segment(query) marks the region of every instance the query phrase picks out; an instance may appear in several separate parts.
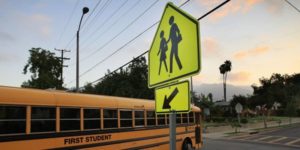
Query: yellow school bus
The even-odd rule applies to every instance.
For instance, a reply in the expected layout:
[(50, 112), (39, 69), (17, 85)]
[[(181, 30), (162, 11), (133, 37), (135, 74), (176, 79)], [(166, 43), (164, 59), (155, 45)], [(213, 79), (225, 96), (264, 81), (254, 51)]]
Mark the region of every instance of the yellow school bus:
[[(168, 125), (169, 121), (167, 114), (155, 114), (155, 105), (153, 100), (148, 100), (107, 96), (85, 94), (62, 92), (64, 91), (26, 89), (0, 86), (0, 148), (4, 150), (17, 149), (83, 149), (109, 149), (113, 150), (120, 149), (169, 149), (169, 129)], [(203, 143), (200, 122), (200, 114), (201, 110), (198, 107), (192, 106), (192, 112), (177, 114), (176, 143), (177, 149), (200, 149)]]

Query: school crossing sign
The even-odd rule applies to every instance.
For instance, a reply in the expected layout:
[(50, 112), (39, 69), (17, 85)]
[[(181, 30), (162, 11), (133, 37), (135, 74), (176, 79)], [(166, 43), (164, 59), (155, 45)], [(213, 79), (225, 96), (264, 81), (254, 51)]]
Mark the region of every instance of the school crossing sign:
[(178, 8), (171, 3), (168, 3), (166, 6), (159, 25), (155, 35), (148, 55), (149, 59), (148, 67), (149, 71), (148, 80), (148, 86), (151, 88), (160, 86), (172, 81), (196, 74), (200, 71), (200, 60), (199, 29), (198, 21), (194, 18), (188, 14)]

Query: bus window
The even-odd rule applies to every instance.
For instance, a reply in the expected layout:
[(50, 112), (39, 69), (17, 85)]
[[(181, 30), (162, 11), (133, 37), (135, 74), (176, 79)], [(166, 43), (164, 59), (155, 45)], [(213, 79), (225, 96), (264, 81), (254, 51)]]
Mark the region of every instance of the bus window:
[(25, 133), (26, 127), (26, 107), (24, 106), (0, 106), (0, 134), (12, 134), (21, 133)]
[(104, 119), (104, 128), (117, 128), (118, 126), (118, 114), (117, 110), (108, 109), (104, 109), (103, 111)]
[(132, 111), (126, 110), (120, 110), (120, 123), (121, 127), (132, 127)]
[(201, 121), (200, 117), (200, 113), (198, 112), (196, 112), (195, 116), (196, 120), (196, 124), (200, 124), (200, 119)]
[(72, 130), (80, 130), (80, 109), (78, 108), (61, 108), (60, 111), (60, 127), (61, 131)]
[(155, 119), (155, 112), (153, 111), (147, 111), (147, 126), (154, 126), (156, 124)]
[(177, 124), (181, 124), (181, 115), (182, 114), (178, 113), (176, 115), (176, 122)]
[(188, 118), (187, 113), (183, 113), (182, 116), (182, 123), (188, 123)]
[(100, 113), (100, 109), (84, 109), (84, 128), (87, 129), (100, 129), (100, 118), (101, 114)]
[(55, 131), (56, 129), (56, 108), (54, 107), (32, 107), (31, 112), (31, 132), (48, 132)]
[(194, 112), (191, 111), (189, 114), (189, 123), (194, 123)]
[(169, 119), (170, 121), (169, 114), (166, 114), (167, 120), (167, 126), (169, 123)]
[(166, 121), (165, 123), (165, 115), (163, 114), (157, 114), (157, 117), (158, 125), (165, 125)]
[(144, 126), (144, 111), (136, 111), (134, 112), (135, 114), (135, 125), (136, 127), (140, 126)]

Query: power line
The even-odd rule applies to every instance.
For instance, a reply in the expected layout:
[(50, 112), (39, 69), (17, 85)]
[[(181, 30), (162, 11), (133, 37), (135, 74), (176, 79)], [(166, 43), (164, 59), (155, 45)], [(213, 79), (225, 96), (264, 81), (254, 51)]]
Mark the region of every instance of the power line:
[[(119, 48), (111, 54), (110, 55), (106, 57), (102, 60), (96, 64), (80, 75), (80, 77), (84, 75), (94, 69), (94, 68), (102, 63), (114, 55), (125, 47), (133, 41), (149, 30), (157, 24), (160, 22), (158, 21), (157, 21), (145, 30), (126, 43)], [(181, 7), (185, 5), (186, 3), (190, 1), (191, 0), (187, 0), (187, 1), (180, 5), (179, 7)], [(149, 50), (145, 51), (148, 52), (148, 51)]]
[[(115, 73), (116, 72), (122, 68), (123, 68), (132, 62), (136, 60), (141, 57), (147, 53), (148, 53), (148, 50), (138, 56), (132, 60), (128, 62), (120, 67), (109, 73), (108, 75)], [(105, 75), (105, 76), (98, 79), (90, 83), (93, 84), (97, 82), (100, 81), (106, 77), (107, 75)]]
[[(133, 41), (149, 30), (160, 22), (160, 20), (156, 22), (149, 27), (145, 30), (139, 34), (129, 41), (127, 42), (111, 54), (110, 55), (106, 57), (102, 60), (90, 68), (80, 75), (80, 77), (84, 75), (89, 72), (102, 63), (117, 53)], [(189, 0), (187, 0), (187, 1), (180, 5), (179, 7), (181, 7), (185, 5)]]
[[(89, 12), (89, 16), (88, 16), (86, 20), (85, 18), (85, 21), (82, 26), (83, 28), (84, 25), (90, 17), (94, 12), (95, 10), (99, 5), (102, 0), (99, 0), (98, 2), (91, 12), (90, 14)], [(73, 41), (74, 39), (75, 41), (76, 35), (75, 33), (74, 36), (72, 38), (65, 47), (67, 48), (65, 49), (69, 48), (70, 45)]]
[[(135, 4), (134, 2), (134, 6), (133, 4), (129, 9), (127, 9), (125, 13), (124, 13), (117, 19), (116, 20), (116, 21), (109, 25), (108, 28), (107, 28), (101, 32), (99, 35), (101, 36), (96, 37), (95, 40), (94, 40), (91, 42), (89, 43), (96, 43), (96, 40), (106, 33), (108, 31), (122, 18), (127, 15), (130, 11), (134, 10), (135, 7), (139, 4), (140, 0), (137, 0)], [(72, 64), (69, 65), (71, 66), (76, 65), (74, 64), (76, 63), (72, 63)], [(82, 48), (84, 49), (87, 47)]]
[[(93, 69), (97, 66), (105, 61), (109, 58), (111, 57), (126, 46), (131, 42), (137, 38), (142, 34), (151, 28), (155, 25), (157, 24), (157, 22), (155, 23), (137, 36), (133, 38), (133, 39), (126, 43), (110, 55), (102, 60), (102, 61), (99, 62), (95, 65), (86, 71), (82, 74), (81, 73), (80, 77), (84, 75)], [(227, 0), (217, 6), (213, 9), (203, 15), (197, 19), (199, 21), (207, 16), (221, 7), (230, 1), (231, 0)], [(146, 50), (145, 52), (138, 56), (138, 57), (127, 63), (126, 62), (125, 66), (132, 62), (133, 61), (138, 58), (149, 52), (149, 50)], [(101, 80), (104, 77), (102, 77), (97, 80), (96, 80), (91, 83), (95, 83)], [(187, 0), (187, 1), (183, 3), (180, 7), (186, 4), (189, 0)], [(121, 68), (120, 66), (119, 68), (113, 71), (114, 72)], [(73, 82), (75, 81), (73, 80), (68, 83), (69, 84)], [(124, 65), (122, 66), (123, 68), (124, 66)]]
[(113, 0), (109, 0), (105, 2), (105, 3), (100, 9), (97, 13), (89, 23), (90, 24), (88, 24), (84, 27), (90, 27), (88, 28), (84, 28), (82, 32), (85, 33), (89, 30), (87, 29), (90, 29), (92, 23), (95, 22), (96, 18), (99, 18), (97, 17), (103, 14), (105, 10), (112, 1)]
[[(88, 21), (89, 19), (95, 11), (102, 1), (103, 0), (99, 0), (98, 2), (91, 12), (90, 14), (89, 12), (89, 15), (85, 21), (83, 22), (82, 27), (83, 28)], [(105, 2), (104, 6), (106, 4)], [(107, 0), (109, 1), (111, 0)]]
[[(150, 51), (148, 50), (147, 50), (144, 52), (143, 53), (132, 60), (128, 62), (120, 67), (116, 69), (110, 73), (106, 75), (105, 76), (100, 78), (92, 82), (91, 83), (93, 84), (97, 82), (102, 80), (104, 77), (113, 73), (117, 71), (125, 66), (126, 66), (135, 60), (141, 57)], [(227, 3), (231, 0), (227, 0), (217, 6), (213, 9), (203, 15), (197, 19), (199, 21), (207, 16)], [(156, 24), (157, 24), (157, 22), (151, 26), (147, 29), (147, 30), (154, 26)], [(182, 6), (186, 4), (189, 1), (185, 1), (187, 2), (183, 3), (184, 4), (180, 6)], [(135, 38), (137, 38), (136, 36)]]
[[(125, 44), (118, 49), (118, 51), (116, 51), (112, 54), (104, 59), (104, 61), (103, 60), (92, 67), (86, 71), (82, 74), (81, 73), (80, 77), (87, 73), (97, 66), (98, 65), (103, 62), (107, 59), (116, 53), (127, 45), (131, 42), (135, 40), (137, 38), (142, 34), (151, 28), (156, 24), (159, 22), (156, 22), (156, 23), (149, 27), (150, 28), (139, 34), (139, 35), (132, 39), (126, 44)], [(136, 18), (129, 24), (120, 32), (109, 41), (106, 44), (106, 45), (110, 43), (113, 40), (119, 35), (123, 32), (128, 28), (144, 14), (152, 8), (150, 7), (152, 7), (160, 0), (157, 0), (149, 6), (145, 11)], [(97, 51), (95, 51), (92, 53), (92, 55), (97, 52), (99, 50), (101, 49), (97, 49)], [(73, 82), (75, 81), (73, 80), (68, 83), (69, 84)], [(88, 57), (84, 57), (86, 58), (81, 59), (81, 61), (82, 61)], [(101, 46), (103, 47), (99, 47), (102, 48), (106, 46)], [(87, 56), (90, 57), (91, 55)], [(186, 0), (188, 1), (190, 0)], [(135, 4), (134, 6), (136, 6)]]
[(121, 10), (123, 6), (124, 7), (125, 6), (128, 1), (129, 0), (125, 0), (127, 1), (123, 1), (125, 2), (123, 3), (116, 9), (115, 10), (112, 14), (105, 19), (93, 32), (86, 37), (89, 37), (85, 39), (82, 43), (83, 46), (85, 42), (96, 33), (98, 32), (96, 31), (99, 31), (101, 27), (103, 27), (116, 13), (117, 15), (117, 12)]
[(63, 28), (63, 29), (60, 35), (55, 47), (57, 47), (61, 40), (62, 36), (65, 32), (66, 29), (70, 22), (71, 18), (73, 18), (73, 13), (74, 15), (75, 10), (77, 7), (79, 3), (79, 0), (77, 0), (77, 1), (74, 7), (73, 6), (73, 10), (72, 10), (70, 15), (64, 27)]
[(145, 11), (136, 18), (129, 24), (120, 32), (117, 34), (103, 45), (101, 47), (94, 51), (90, 54), (80, 60), (83, 61), (87, 59), (87, 58), (92, 56), (94, 55), (101, 50), (106, 46), (109, 44), (120, 35), (125, 31), (134, 23), (148, 11), (160, 0), (157, 0), (149, 6)]
[[(140, 36), (144, 33), (151, 29), (153, 27), (157, 24), (158, 24), (160, 20), (156, 22), (149, 27), (145, 30), (126, 43), (119, 48), (111, 54), (110, 55), (106, 57), (95, 65), (90, 68), (86, 71), (79, 76), (81, 77), (92, 70), (93, 69), (97, 66), (99, 65), (114, 55), (125, 47)], [(186, 1), (178, 7), (182, 7), (183, 6), (191, 0), (188, 0)], [(75, 81), (73, 80), (68, 83), (69, 84)], [(150, 6), (150, 7), (157, 2), (157, 1)], [(146, 52), (147, 53), (149, 50), (146, 51)]]
[(300, 10), (295, 6), (287, 0), (284, 0), (297, 11), (300, 13)]

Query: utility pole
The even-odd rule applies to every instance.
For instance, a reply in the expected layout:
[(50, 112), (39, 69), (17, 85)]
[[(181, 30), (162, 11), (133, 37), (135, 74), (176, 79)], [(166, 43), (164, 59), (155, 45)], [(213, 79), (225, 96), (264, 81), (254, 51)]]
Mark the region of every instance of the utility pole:
[(69, 67), (66, 65), (62, 65), (64, 64), (64, 60), (70, 60), (70, 58), (68, 58), (64, 57), (64, 53), (66, 52), (70, 52), (70, 50), (61, 49), (57, 49), (55, 48), (56, 51), (60, 51), (61, 53), (61, 57), (60, 58), (62, 67), (61, 68), (61, 80), (63, 85), (63, 67)]

